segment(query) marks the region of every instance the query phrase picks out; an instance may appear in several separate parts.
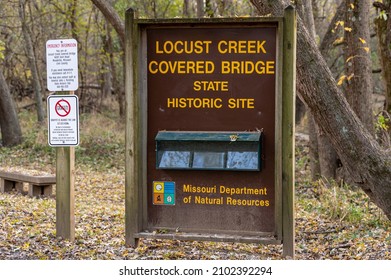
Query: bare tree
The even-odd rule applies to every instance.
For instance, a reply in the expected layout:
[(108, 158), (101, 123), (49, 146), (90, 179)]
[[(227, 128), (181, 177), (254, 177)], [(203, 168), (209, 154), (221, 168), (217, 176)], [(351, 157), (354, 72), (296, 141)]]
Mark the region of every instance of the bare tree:
[(42, 98), (42, 91), (40, 79), (38, 72), (38, 70), (34, 48), (31, 38), (31, 32), (27, 24), (26, 14), (25, 10), (26, 0), (19, 0), (19, 14), (21, 22), (22, 28), (22, 32), (24, 37), (25, 43), (25, 49), (28, 59), (29, 63), (29, 67), (31, 71), (32, 75), (32, 80), (35, 96), (37, 114), (37, 118), (39, 123), (44, 123), (44, 114)]
[(22, 141), (22, 134), (14, 102), (10, 93), (9, 88), (4, 77), (2, 70), (0, 68), (0, 124), (2, 139), (2, 144), (5, 146), (12, 146), (20, 144)]

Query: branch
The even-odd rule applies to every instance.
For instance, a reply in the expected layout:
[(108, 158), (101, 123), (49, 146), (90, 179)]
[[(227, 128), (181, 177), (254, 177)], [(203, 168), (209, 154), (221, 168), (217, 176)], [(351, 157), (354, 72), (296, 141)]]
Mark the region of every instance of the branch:
[(123, 21), (113, 7), (105, 0), (91, 0), (96, 7), (101, 11), (104, 16), (110, 23), (113, 26), (117, 33), (120, 39), (122, 48), (124, 49), (125, 43), (125, 26)]

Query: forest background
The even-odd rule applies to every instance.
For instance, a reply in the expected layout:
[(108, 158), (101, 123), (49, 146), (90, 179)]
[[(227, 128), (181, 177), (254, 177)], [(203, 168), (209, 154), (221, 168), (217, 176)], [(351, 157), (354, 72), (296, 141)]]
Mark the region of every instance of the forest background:
[[(77, 224), (76, 243), (55, 239), (55, 208), (53, 199), (31, 199), (17, 194), (11, 195), (0, 194), (1, 241), (0, 259), (127, 258), (213, 258), (281, 258), (280, 246), (269, 246), (234, 244), (213, 244), (198, 242), (160, 241), (143, 241), (138, 249), (124, 247), (123, 233), (124, 199), (124, 106), (123, 23), (125, 10), (131, 6), (143, 18), (205, 17), (243, 17), (274, 14), (266, 6), (280, 1), (232, 0), (118, 1), (45, 0), (0, 0), (0, 120), (2, 140), (0, 147), (1, 169), (38, 173), (55, 173), (55, 151), (47, 145), (46, 108), (46, 63), (45, 44), (48, 39), (75, 38), (79, 45), (79, 88), (76, 93), (80, 100), (81, 124), (81, 144), (76, 150), (77, 157), (76, 208)], [(299, 258), (350, 258), (390, 259), (390, 206), (380, 201), (346, 169), (329, 134), (312, 116), (316, 111), (305, 98), (306, 85), (299, 77), (296, 110), (297, 152), (296, 168), (297, 254)], [(390, 1), (355, 1), (303, 0), (292, 2), (296, 7), (302, 21), (326, 62), (335, 84), (345, 96), (367, 130), (384, 151), (390, 151), (389, 124), (391, 76), (390, 55)]]

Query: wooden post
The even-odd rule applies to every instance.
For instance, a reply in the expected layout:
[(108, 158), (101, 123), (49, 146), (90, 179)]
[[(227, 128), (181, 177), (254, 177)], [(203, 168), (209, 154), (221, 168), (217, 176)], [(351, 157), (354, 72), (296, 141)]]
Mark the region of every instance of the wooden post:
[[(56, 150), (56, 220), (56, 236), (64, 238), (74, 242), (75, 236), (75, 229), (74, 206), (74, 193), (75, 171), (75, 147), (57, 147)], [(71, 96), (75, 92), (70, 92)]]
[(283, 75), (282, 90), (283, 94), (282, 109), (282, 194), (283, 230), (283, 255), (291, 258), (295, 257), (295, 218), (294, 208), (295, 154), (295, 120), (294, 116), (295, 112), (295, 99), (296, 77), (296, 11), (292, 6), (288, 6), (285, 10), (284, 14), (283, 51)]
[(137, 72), (137, 66), (135, 66), (136, 56), (134, 52), (134, 46), (133, 42), (136, 38), (137, 31), (134, 26), (135, 12), (131, 9), (126, 10), (125, 29), (125, 62), (126, 72), (125, 76), (126, 110), (126, 127), (125, 136), (126, 140), (125, 149), (125, 162), (126, 166), (125, 170), (125, 240), (126, 246), (130, 246), (137, 247), (138, 243), (138, 239), (133, 236), (140, 231), (140, 222), (141, 220), (139, 210), (141, 190), (139, 189), (141, 177), (140, 179), (141, 166), (139, 166), (139, 159), (141, 151), (140, 144), (140, 130), (138, 98), (136, 78)]

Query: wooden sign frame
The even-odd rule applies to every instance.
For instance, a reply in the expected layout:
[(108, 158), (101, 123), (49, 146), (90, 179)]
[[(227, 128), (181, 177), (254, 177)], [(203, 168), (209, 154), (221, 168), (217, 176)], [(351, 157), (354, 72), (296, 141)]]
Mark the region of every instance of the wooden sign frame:
[[(294, 113), (295, 87), (296, 35), (296, 13), (293, 7), (289, 6), (285, 11), (284, 17), (278, 18), (190, 19), (140, 20), (135, 18), (134, 10), (130, 9), (126, 12), (126, 50), (125, 54), (126, 72), (125, 86), (126, 96), (126, 158), (125, 193), (125, 237), (127, 246), (137, 246), (139, 238), (222, 241), (273, 244), (283, 244), (283, 252), (284, 256), (294, 257)], [(174, 28), (179, 26), (200, 25), (225, 26), (243, 24), (262, 24), (272, 23), (278, 25), (277, 40), (278, 47), (276, 71), (275, 130), (275, 152), (275, 172), (274, 176), (275, 187), (274, 210), (275, 228), (273, 235), (257, 236), (236, 231), (231, 234), (217, 234), (213, 232), (198, 231), (194, 233), (188, 232), (181, 233), (175, 232), (156, 231), (152, 232), (146, 231), (146, 225), (148, 221), (148, 202), (149, 196), (147, 190), (147, 145), (146, 140), (147, 120), (147, 78), (144, 60), (147, 56), (145, 31), (149, 27), (164, 26)]]

